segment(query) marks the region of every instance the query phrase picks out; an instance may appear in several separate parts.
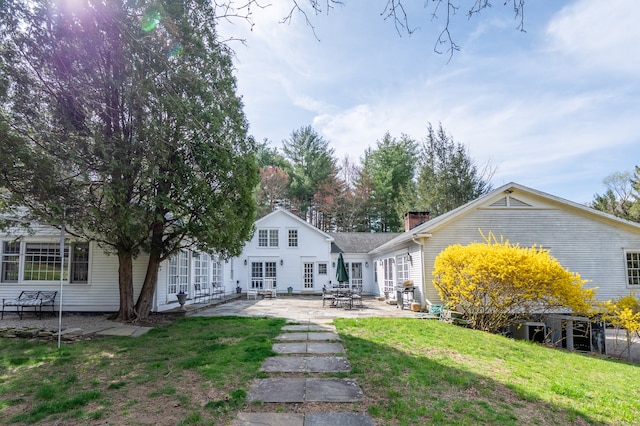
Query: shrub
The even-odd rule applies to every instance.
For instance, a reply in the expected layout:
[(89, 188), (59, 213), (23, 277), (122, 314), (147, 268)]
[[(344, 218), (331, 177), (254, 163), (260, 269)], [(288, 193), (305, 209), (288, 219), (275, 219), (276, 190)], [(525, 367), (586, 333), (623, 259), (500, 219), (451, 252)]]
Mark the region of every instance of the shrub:
[(581, 279), (579, 274), (567, 271), (545, 250), (539, 247), (525, 248), (512, 244), (502, 238), (499, 242), (490, 232), (487, 238), (483, 235), (485, 243), (473, 243), (466, 246), (454, 245), (442, 251), (435, 260), (433, 282), (440, 294), (441, 299), (448, 305), (463, 313), (470, 322), (471, 327), (491, 332), (495, 332), (515, 321), (551, 312), (571, 312), (582, 315), (590, 315), (596, 290), (583, 288), (585, 281)]
[(604, 312), (603, 319), (613, 325), (621, 328), (626, 331), (627, 347), (628, 356), (631, 361), (631, 347), (633, 343), (632, 335), (635, 333), (640, 334), (640, 299), (634, 294), (618, 298), (613, 301), (609, 301), (604, 304)]

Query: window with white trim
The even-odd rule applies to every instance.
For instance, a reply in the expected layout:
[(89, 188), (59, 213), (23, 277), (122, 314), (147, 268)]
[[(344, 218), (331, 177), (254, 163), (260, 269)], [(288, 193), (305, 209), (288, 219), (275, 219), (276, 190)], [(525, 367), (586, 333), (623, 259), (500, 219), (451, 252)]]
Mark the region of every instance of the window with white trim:
[(222, 263), (217, 256), (213, 258), (212, 259), (212, 280), (213, 286), (217, 286), (221, 288), (223, 279), (222, 278), (222, 272), (223, 270)]
[(384, 283), (384, 291), (387, 297), (395, 298), (394, 289), (394, 264), (395, 262), (393, 258), (384, 258), (383, 261)]
[(298, 230), (296, 229), (289, 229), (288, 232), (288, 247), (298, 247)]
[(72, 254), (70, 264), (70, 283), (80, 284), (84, 283), (88, 283), (89, 269), (89, 245), (88, 241), (83, 243), (74, 243), (72, 246)]
[(326, 263), (318, 263), (318, 274), (321, 275), (327, 275), (328, 273), (328, 264)]
[(193, 252), (194, 266), (194, 284), (199, 285), (200, 289), (208, 288), (210, 279), (209, 278), (209, 267), (210, 257), (207, 253), (203, 253)]
[(4, 241), (2, 245), (2, 256), (1, 279), (2, 282), (18, 282), (19, 278), (20, 250), (20, 242), (12, 241)]
[(259, 229), (258, 232), (258, 247), (273, 247), (277, 248), (279, 246), (278, 243), (279, 234), (278, 229)]
[[(0, 282), (41, 281), (60, 281), (61, 278), (69, 283), (80, 284), (87, 284), (89, 273), (89, 243), (85, 242), (74, 243), (65, 245), (64, 252), (64, 261), (60, 256), (60, 242), (35, 242), (3, 241), (0, 246), (1, 256)], [(63, 268), (63, 262), (68, 268)], [(71, 258), (69, 261), (69, 253), (71, 253)]]
[(174, 255), (169, 260), (169, 268), (167, 288), (167, 294), (175, 294), (179, 292), (188, 293), (189, 263), (188, 253), (182, 249), (181, 251)]
[[(62, 260), (60, 256), (60, 243), (26, 243), (24, 260), (23, 279), (26, 281), (59, 281), (61, 277), (61, 272)], [(67, 250), (65, 250), (65, 255), (67, 254)]]
[(409, 259), (408, 255), (396, 256), (396, 283), (397, 287), (403, 287), (404, 282), (409, 281)]
[(630, 286), (640, 286), (640, 251), (626, 251), (626, 265), (628, 284)]

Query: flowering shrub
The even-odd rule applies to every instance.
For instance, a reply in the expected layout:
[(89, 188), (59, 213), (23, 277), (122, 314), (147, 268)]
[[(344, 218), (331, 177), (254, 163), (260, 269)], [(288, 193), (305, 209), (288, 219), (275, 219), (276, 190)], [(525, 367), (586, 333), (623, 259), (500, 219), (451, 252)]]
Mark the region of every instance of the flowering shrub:
[(594, 301), (595, 290), (582, 288), (586, 281), (581, 279), (580, 275), (565, 270), (557, 260), (550, 255), (548, 251), (538, 247), (526, 248), (511, 244), (502, 238), (499, 242), (490, 232), (486, 238), (483, 234), (486, 243), (473, 243), (466, 246), (454, 245), (442, 251), (435, 260), (433, 274), (434, 278), (433, 282), (444, 302), (462, 313), (470, 322), (471, 327), (491, 332), (495, 332), (519, 319), (529, 319), (535, 314), (544, 314), (550, 312), (570, 312), (581, 315), (590, 315)]
[(631, 359), (631, 346), (633, 342), (632, 335), (636, 333), (640, 334), (640, 300), (633, 293), (613, 301), (609, 301), (604, 304), (604, 312), (603, 319), (614, 326), (622, 328), (626, 331), (627, 347), (629, 359)]

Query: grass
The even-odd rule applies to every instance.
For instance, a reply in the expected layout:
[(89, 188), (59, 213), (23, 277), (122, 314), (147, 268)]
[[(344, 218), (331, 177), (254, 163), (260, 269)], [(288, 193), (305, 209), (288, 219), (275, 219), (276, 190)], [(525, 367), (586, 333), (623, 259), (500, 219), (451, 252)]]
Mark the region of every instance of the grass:
[(255, 377), (264, 358), (272, 355), (273, 337), (279, 333), (284, 321), (277, 319), (223, 317), (180, 319), (168, 326), (154, 329), (139, 338), (111, 337), (79, 342), (63, 347), (60, 354), (54, 344), (4, 339), (0, 343), (0, 424), (14, 424), (65, 423), (74, 421), (84, 425), (99, 419), (101, 424), (219, 424), (227, 422), (245, 403), (250, 380)]
[[(345, 376), (357, 379), (365, 394), (364, 401), (350, 405), (348, 409), (369, 412), (379, 424), (398, 425), (435, 424), (466, 425), (470, 424), (535, 425), (637, 424), (640, 413), (640, 366), (552, 349), (433, 321), (405, 319), (336, 319), (335, 323), (345, 345), (352, 372)], [(265, 376), (258, 371), (263, 359), (274, 354), (270, 347), (285, 321), (277, 319), (257, 318), (216, 317), (181, 319), (166, 327), (157, 328), (140, 338), (114, 337), (78, 342), (67, 346), (59, 353), (54, 344), (5, 339), (0, 342), (0, 424), (151, 424), (206, 425), (229, 424), (239, 411), (245, 409), (251, 379)], [(259, 407), (258, 403), (253, 409), (281, 412), (289, 411), (287, 404)]]
[(430, 424), (497, 424), (501, 425), (582, 424), (636, 424), (640, 415), (640, 366), (576, 353), (572, 353), (458, 327), (436, 321), (405, 319), (337, 319), (335, 323), (344, 341), (352, 368), (352, 377), (357, 379), (369, 399), (368, 411), (384, 424), (401, 425)]

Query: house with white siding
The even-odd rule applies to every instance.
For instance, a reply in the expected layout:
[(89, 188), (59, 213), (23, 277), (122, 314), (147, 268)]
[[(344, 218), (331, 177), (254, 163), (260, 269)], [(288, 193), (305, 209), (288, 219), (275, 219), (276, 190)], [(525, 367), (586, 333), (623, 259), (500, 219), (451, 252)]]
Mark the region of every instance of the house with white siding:
[(336, 233), (324, 233), (287, 210), (278, 209), (256, 221), (253, 238), (246, 244), (241, 255), (231, 260), (237, 266), (234, 276), (236, 280), (235, 284), (248, 291), (264, 289), (265, 281), (275, 284), (278, 293), (290, 292), (297, 294), (318, 294), (322, 292), (323, 287), (330, 288), (336, 283), (336, 264), (339, 253), (343, 253), (349, 275), (349, 285), (367, 294), (376, 294), (377, 290), (368, 252), (398, 234)]
[[(0, 233), (0, 299), (15, 299), (23, 290), (34, 291), (57, 291), (55, 306), (56, 311), (62, 299), (64, 311), (85, 312), (116, 312), (119, 307), (118, 272), (118, 257), (107, 253), (94, 242), (89, 242), (67, 237), (64, 242), (64, 268), (61, 268), (60, 244), (61, 231), (52, 227), (35, 225), (30, 228), (14, 227)], [(197, 287), (212, 289), (216, 287), (221, 288), (225, 285), (223, 269), (234, 271), (215, 255), (187, 250), (183, 250), (160, 265), (152, 311), (163, 311), (177, 307), (176, 294), (181, 291), (193, 296)], [(143, 253), (133, 259), (134, 300), (140, 292), (147, 268), (148, 256)], [(62, 270), (62, 298), (60, 292)], [(227, 286), (226, 292), (233, 291)]]
[(631, 292), (640, 290), (640, 225), (515, 183), (508, 183), (481, 197), (449, 212), (421, 224), (370, 251), (371, 258), (376, 271), (379, 294), (391, 293), (406, 280), (414, 281), (416, 299), (424, 306), (431, 303), (439, 304), (440, 298), (432, 282), (432, 272), (435, 259), (441, 251), (453, 244), (467, 245), (474, 242), (483, 242), (482, 234), (487, 235), (491, 232), (523, 247), (541, 246), (560, 262), (564, 268), (580, 274), (582, 278), (589, 281), (585, 287), (597, 287), (597, 298), (602, 301), (627, 295)]
[[(449, 245), (477, 242), (490, 232), (525, 247), (536, 245), (544, 247), (567, 269), (580, 274), (590, 287), (598, 287), (597, 295), (600, 300), (616, 298), (640, 289), (640, 225), (592, 209), (515, 183), (509, 183), (461, 207), (430, 220), (426, 212), (412, 212), (405, 216), (406, 232), (397, 234), (347, 233), (325, 233), (288, 211), (279, 209), (257, 220), (253, 237), (246, 244), (241, 255), (225, 260), (213, 254), (184, 250), (161, 264), (153, 306), (153, 311), (163, 311), (177, 307), (176, 293), (183, 291), (193, 300), (199, 288), (223, 289), (225, 293), (257, 291), (273, 285), (277, 293), (318, 294), (335, 283), (337, 257), (342, 252), (349, 274), (349, 285), (365, 294), (386, 296), (392, 302), (407, 283), (412, 284), (414, 300), (424, 306), (441, 302), (432, 281), (432, 268), (437, 255)], [(0, 299), (17, 297), (22, 290), (58, 290), (60, 285), (60, 230), (39, 225), (28, 230), (16, 228), (0, 233)], [(64, 251), (65, 271), (63, 276), (64, 310), (84, 312), (112, 312), (118, 310), (118, 260), (116, 255), (108, 255), (95, 243), (66, 238)], [(145, 275), (148, 257), (142, 254), (133, 261), (134, 298), (138, 295)]]

